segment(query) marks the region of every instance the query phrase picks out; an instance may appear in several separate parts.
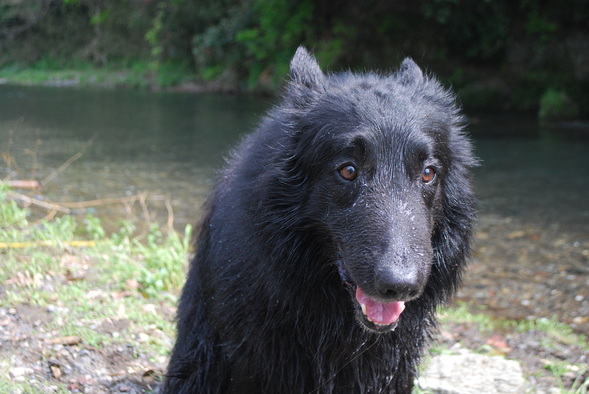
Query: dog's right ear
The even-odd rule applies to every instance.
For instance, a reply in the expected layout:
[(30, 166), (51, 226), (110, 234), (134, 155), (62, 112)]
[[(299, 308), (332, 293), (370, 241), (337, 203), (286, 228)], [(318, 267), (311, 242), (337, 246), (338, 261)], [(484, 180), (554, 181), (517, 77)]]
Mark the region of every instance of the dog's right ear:
[(424, 81), (424, 76), (422, 71), (416, 63), (410, 58), (405, 58), (402, 63), (396, 75), (401, 84), (407, 86), (420, 83)]
[(297, 50), (290, 64), (290, 81), (289, 86), (295, 90), (306, 89), (321, 92), (325, 91), (326, 79), (317, 61), (304, 47), (300, 46)]

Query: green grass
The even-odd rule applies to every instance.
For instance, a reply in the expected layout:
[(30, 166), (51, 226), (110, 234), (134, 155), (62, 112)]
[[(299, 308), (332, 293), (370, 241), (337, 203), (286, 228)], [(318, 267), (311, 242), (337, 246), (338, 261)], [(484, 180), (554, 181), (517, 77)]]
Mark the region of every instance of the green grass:
[(560, 343), (577, 346), (589, 350), (589, 343), (586, 337), (575, 333), (571, 327), (559, 321), (556, 317), (548, 318), (538, 318), (530, 320), (516, 320), (497, 318), (485, 313), (475, 313), (471, 312), (471, 305), (461, 302), (457, 308), (441, 308), (438, 312), (439, 319), (442, 324), (445, 322), (460, 323), (476, 325), (481, 332), (513, 331), (522, 332), (533, 330), (544, 333), (546, 337)]
[[(187, 227), (185, 234), (165, 233), (156, 225), (152, 225), (148, 233), (140, 238), (134, 236), (135, 229), (129, 222), (122, 222), (117, 233), (107, 234), (98, 218), (89, 216), (79, 221), (68, 215), (34, 224), (27, 222), (28, 212), (10, 200), (7, 187), (0, 185), (0, 283), (4, 286), (0, 306), (7, 309), (27, 305), (38, 307), (43, 311), (51, 310), (50, 320), (35, 328), (56, 337), (77, 336), (81, 338), (80, 346), (101, 349), (111, 346), (125, 346), (129, 344), (154, 360), (169, 353), (175, 333), (174, 320), (170, 314), (161, 313), (163, 309), (173, 310), (177, 301), (177, 295), (184, 281), (191, 227)], [(56, 392), (67, 392), (66, 388), (57, 382), (46, 380), (35, 373), (36, 382), (16, 381), (9, 374), (0, 372), (0, 392), (31, 393), (44, 392), (49, 386)], [(9, 371), (11, 364), (11, 354), (0, 353), (0, 370)], [(72, 241), (93, 241), (93, 246), (77, 248)], [(53, 352), (49, 347), (42, 357), (51, 357)]]
[(0, 82), (25, 85), (46, 85), (69, 86), (91, 86), (147, 88), (153, 86), (163, 87), (189, 79), (189, 74), (183, 74), (187, 69), (181, 67), (167, 67), (160, 72), (147, 62), (138, 61), (131, 64), (123, 64), (104, 67), (96, 67), (90, 63), (82, 63), (61, 65), (54, 62), (44, 60), (29, 66), (21, 66), (17, 64), (7, 65), (0, 69)]
[(462, 303), (456, 308), (440, 308), (438, 311), (438, 316), (439, 320), (442, 324), (445, 322), (460, 323), (464, 323), (477, 325), (480, 331), (485, 332), (491, 332), (496, 329), (498, 325), (504, 324), (504, 321), (499, 321), (495, 320), (489, 315), (482, 313), (472, 313), (468, 304)]
[(516, 331), (523, 332), (533, 330), (544, 332), (550, 338), (561, 343), (569, 345), (574, 345), (589, 350), (589, 342), (585, 336), (576, 334), (571, 327), (559, 321), (556, 317), (549, 318), (551, 319), (541, 318), (527, 321), (525, 320), (514, 323)]
[(79, 86), (83, 87), (92, 86), (145, 88), (154, 87), (168, 87), (173, 86), (194, 80), (195, 76), (189, 64), (174, 62), (157, 63), (144, 61), (137, 61), (130, 63), (116, 63), (103, 67), (97, 67), (89, 62), (81, 62), (66, 64), (50, 59), (43, 59), (31, 65), (23, 66), (16, 64), (7, 65), (0, 69), (0, 82), (24, 85), (40, 85)]
[[(139, 290), (143, 296), (166, 297), (172, 292), (177, 291), (184, 281), (184, 267), (189, 246), (191, 228), (189, 225), (182, 236), (175, 233), (164, 234), (158, 225), (152, 225), (144, 239), (133, 238), (134, 228), (129, 222), (122, 222), (119, 232), (107, 235), (99, 219), (89, 215), (83, 221), (83, 225), (78, 224), (74, 217), (67, 215), (32, 225), (26, 221), (27, 212), (10, 199), (5, 187), (0, 186), (0, 243), (4, 244), (0, 250), (3, 255), (3, 268), (0, 272), (0, 280), (6, 280), (20, 273), (33, 279), (39, 276), (52, 276), (70, 268), (66, 259), (82, 261), (86, 260), (94, 264), (96, 272), (94, 282), (119, 290), (125, 280), (138, 279), (140, 286)], [(95, 246), (89, 248), (77, 249), (69, 245), (76, 240), (95, 240)], [(23, 247), (20, 243), (28, 243)]]
[[(566, 394), (585, 394), (589, 393), (589, 378), (584, 380), (581, 378), (588, 369), (587, 365), (572, 365), (566, 362), (560, 361), (555, 361), (548, 364), (545, 368), (555, 376), (557, 380), (558, 387), (561, 393)], [(567, 372), (573, 372), (578, 376), (569, 388), (565, 387), (564, 381), (564, 377)]]
[[(67, 215), (38, 223), (28, 223), (29, 212), (10, 199), (8, 189), (0, 183), (0, 282), (3, 288), (0, 306), (7, 309), (25, 305), (38, 306), (44, 310), (51, 309), (51, 320), (37, 328), (58, 337), (77, 336), (81, 337), (81, 345), (97, 349), (130, 344), (155, 362), (168, 354), (171, 348), (174, 335), (174, 318), (162, 310), (173, 310), (177, 301), (177, 295), (184, 281), (187, 256), (190, 251), (191, 228), (187, 227), (184, 234), (166, 233), (157, 225), (152, 225), (146, 235), (138, 237), (134, 225), (129, 222), (121, 222), (118, 231), (107, 234), (98, 218), (91, 216), (79, 220)], [(589, 344), (584, 336), (575, 334), (572, 329), (555, 318), (520, 321), (495, 318), (487, 313), (472, 312), (473, 305), (462, 304), (457, 307), (439, 309), (440, 324), (464, 324), (477, 327), (481, 333), (538, 331), (543, 333), (542, 345), (547, 349), (563, 343), (589, 350)], [(30, 393), (45, 392), (37, 387), (51, 387), (56, 392), (66, 392), (66, 387), (35, 374), (37, 383), (14, 381), (7, 372), (11, 365), (11, 355), (0, 353), (0, 392)], [(581, 371), (588, 366), (581, 364), (577, 365), (552, 359), (545, 369), (556, 378), (562, 393), (573, 394), (587, 394), (588, 380), (577, 379), (569, 389), (563, 383), (568, 373)], [(92, 241), (92, 246), (78, 247), (72, 242), (81, 240)], [(439, 346), (430, 350), (433, 355), (450, 351)], [(485, 353), (493, 353), (490, 349), (476, 349)], [(53, 356), (50, 349), (43, 357)]]
[[(439, 320), (442, 326), (447, 323), (475, 325), (481, 333), (508, 332), (516, 332), (523, 333), (531, 330), (542, 334), (538, 335), (541, 346), (549, 353), (560, 345), (571, 345), (586, 350), (589, 355), (589, 342), (585, 336), (576, 334), (570, 326), (559, 321), (556, 317), (548, 318), (538, 318), (530, 320), (515, 320), (500, 318), (495, 318), (488, 314), (471, 312), (472, 305), (462, 303), (456, 308), (441, 308), (438, 312)], [(585, 379), (582, 378), (589, 367), (586, 363), (577, 364), (555, 359), (550, 359), (544, 368), (555, 377), (558, 388), (562, 394), (589, 394), (589, 378)], [(430, 348), (430, 354), (434, 355), (448, 353), (452, 351), (438, 345)], [(565, 374), (573, 372), (577, 377), (569, 388), (564, 384)], [(493, 348), (486, 345), (477, 350), (483, 353), (493, 354)], [(541, 371), (537, 371), (538, 375), (542, 375)]]
[[(0, 374), (0, 393), (25, 394), (45, 394), (47, 393), (46, 389), (41, 389), (31, 383), (25, 382), (12, 382), (8, 376), (8, 374)], [(72, 392), (67, 389), (67, 384), (44, 381), (43, 387), (52, 389), (51, 392), (57, 394), (62, 393), (64, 394)], [(3, 368), (1, 364), (0, 363), (0, 368)]]

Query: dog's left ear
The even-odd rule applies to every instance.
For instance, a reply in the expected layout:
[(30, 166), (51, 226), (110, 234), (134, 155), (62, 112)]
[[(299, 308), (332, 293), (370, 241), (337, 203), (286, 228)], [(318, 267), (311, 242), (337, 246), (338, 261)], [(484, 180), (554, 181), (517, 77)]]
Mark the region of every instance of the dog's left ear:
[(396, 75), (396, 77), (402, 85), (406, 86), (422, 82), (424, 79), (423, 73), (419, 66), (410, 58), (405, 58), (402, 63)]
[(290, 81), (291, 88), (294, 84), (298, 89), (305, 88), (316, 91), (324, 91), (325, 89), (326, 79), (317, 61), (304, 47), (300, 46), (297, 50), (290, 64)]

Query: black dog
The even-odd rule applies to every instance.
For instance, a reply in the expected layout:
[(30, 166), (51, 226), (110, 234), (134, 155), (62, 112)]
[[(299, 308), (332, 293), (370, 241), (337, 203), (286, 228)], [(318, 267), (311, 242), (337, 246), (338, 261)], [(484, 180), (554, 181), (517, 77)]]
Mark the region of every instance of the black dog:
[(291, 62), (290, 81), (281, 104), (267, 114), (258, 130), (242, 142), (229, 162), (209, 200), (196, 243), (197, 248), (178, 308), (178, 339), (172, 354), (163, 391), (170, 393), (410, 393), (421, 353), (435, 327), (434, 310), (456, 290), (468, 251), (475, 211), (468, 167), (475, 165), (470, 143), (461, 131), (463, 121), (452, 95), (433, 78), (425, 76), (414, 62), (407, 58), (394, 76), (346, 73), (323, 75), (315, 59), (300, 47)]

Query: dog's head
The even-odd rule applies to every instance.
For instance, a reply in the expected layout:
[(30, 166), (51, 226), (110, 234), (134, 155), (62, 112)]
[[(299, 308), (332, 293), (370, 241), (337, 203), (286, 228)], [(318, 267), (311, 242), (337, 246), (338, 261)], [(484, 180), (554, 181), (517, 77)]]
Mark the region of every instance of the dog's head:
[(289, 158), (283, 163), (282, 182), (305, 184), (305, 192), (298, 196), (298, 214), (312, 221), (331, 245), (335, 256), (333, 262), (350, 293), (359, 319), (367, 329), (380, 332), (393, 329), (404, 310), (420, 299), (433, 307), (452, 293), (459, 280), (461, 267), (468, 252), (474, 201), (467, 168), (475, 164), (469, 142), (462, 132), (462, 119), (452, 96), (433, 78), (426, 76), (411, 59), (404, 60), (399, 70), (392, 76), (346, 73), (325, 75), (313, 57), (300, 47), (291, 63), (291, 81), (287, 88), (285, 106), (290, 118), (286, 126), (292, 142)]

